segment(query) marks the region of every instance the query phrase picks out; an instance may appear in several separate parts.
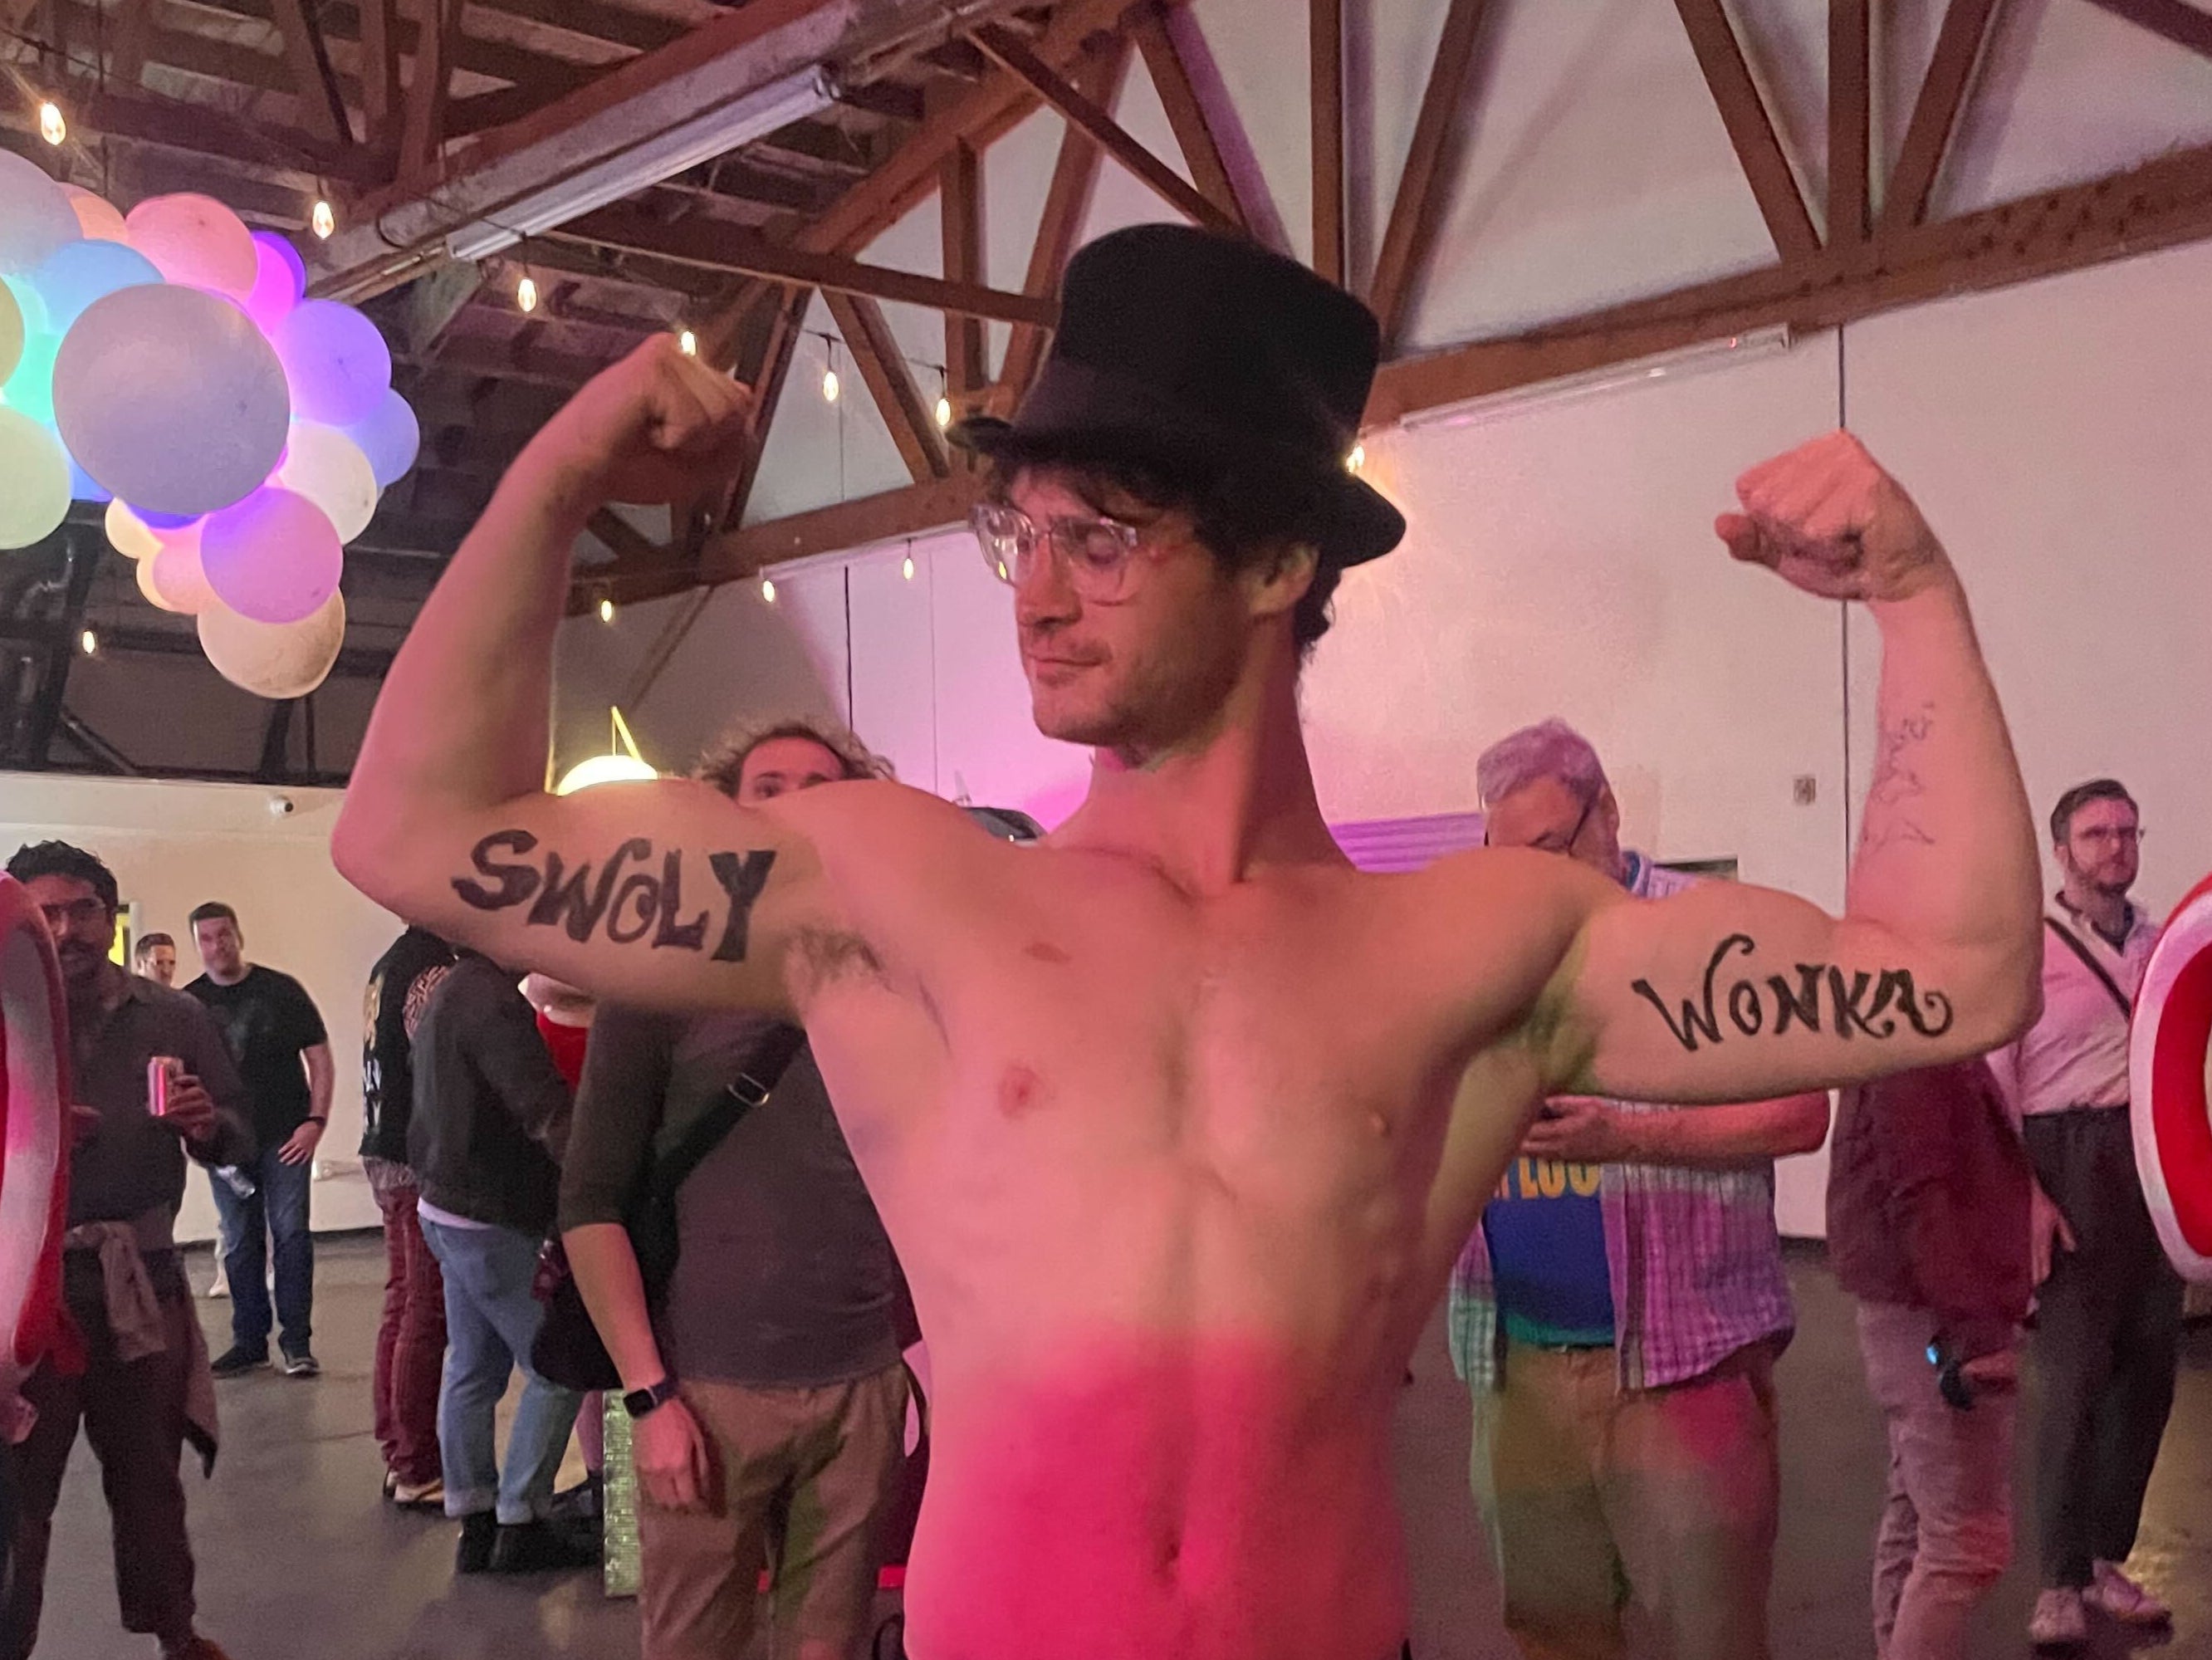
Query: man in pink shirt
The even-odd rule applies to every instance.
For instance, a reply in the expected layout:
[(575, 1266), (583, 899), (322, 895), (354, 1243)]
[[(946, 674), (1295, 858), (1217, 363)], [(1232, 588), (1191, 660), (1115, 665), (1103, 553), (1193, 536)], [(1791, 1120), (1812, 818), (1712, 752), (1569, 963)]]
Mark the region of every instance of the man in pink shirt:
[(1989, 1060), (2021, 1126), (2040, 1186), (2034, 1227), (2040, 1310), (2033, 1347), (2046, 1397), (2036, 1458), (2042, 1587), (2029, 1631), (2039, 1646), (2086, 1643), (2088, 1609), (2128, 1625), (2156, 1626), (2170, 1617), (2166, 1604), (2121, 1571), (2136, 1540), (2144, 1495), (2172, 1402), (2184, 1286), (2162, 1250), (2142, 1195), (2129, 1116), (2129, 1018), (2159, 927), (2126, 897), (2138, 873), (2138, 807), (2118, 781), (2100, 778), (2065, 792), (2051, 817), (2053, 848), (2063, 884), (2046, 912), (2041, 981), (2044, 1010), (2033, 1027)]

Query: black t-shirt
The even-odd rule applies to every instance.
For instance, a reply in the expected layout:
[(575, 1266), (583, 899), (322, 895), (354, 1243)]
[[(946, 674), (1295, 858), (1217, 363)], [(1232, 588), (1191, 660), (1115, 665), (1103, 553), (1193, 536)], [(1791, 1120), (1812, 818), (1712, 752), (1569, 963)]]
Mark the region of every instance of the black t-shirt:
[(239, 1067), (257, 1140), (264, 1150), (280, 1145), (309, 1115), (312, 1102), (301, 1052), (329, 1041), (323, 1020), (306, 990), (293, 977), (257, 964), (236, 984), (222, 987), (204, 975), (184, 988), (210, 1009)]

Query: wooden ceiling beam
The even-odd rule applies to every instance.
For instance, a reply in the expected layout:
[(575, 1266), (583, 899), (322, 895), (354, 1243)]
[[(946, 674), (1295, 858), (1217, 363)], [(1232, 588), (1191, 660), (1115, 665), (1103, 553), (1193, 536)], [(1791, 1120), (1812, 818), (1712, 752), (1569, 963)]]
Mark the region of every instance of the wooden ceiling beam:
[(275, 124), (246, 121), (221, 108), (191, 105), (179, 100), (100, 92), (88, 82), (71, 81), (71, 122), (85, 137), (102, 134), (190, 153), (240, 170), (283, 170), (311, 183), (317, 176), (362, 187), (372, 187), (390, 176), (392, 151), (366, 145), (346, 147), (331, 144), (302, 131)]
[(610, 507), (603, 507), (591, 515), (586, 529), (615, 554), (618, 561), (627, 565), (645, 566), (669, 561), (672, 551), (651, 539)]
[(1832, 249), (1863, 246), (1870, 234), (1871, 95), (1870, 0), (1830, 0), (1826, 223), (1828, 246)]
[(2090, 3), (2183, 48), (2206, 58), (2212, 58), (2212, 15), (2183, 0), (2089, 0)]
[(1214, 126), (1215, 116), (1199, 93), (1179, 46), (1170, 30), (1165, 7), (1157, 4), (1139, 8), (1131, 13), (1127, 28), (1143, 58), (1186, 164), (1199, 191), (1249, 234), (1256, 219), (1245, 203), (1227, 164)]
[(1308, 11), (1310, 58), (1310, 153), (1312, 201), (1312, 265), (1325, 279), (1343, 287), (1349, 282), (1345, 228), (1345, 109), (1343, 63), (1343, 0), (1310, 0)]
[(349, 145), (355, 142), (344, 94), (340, 90), (318, 18), (309, 11), (305, 0), (272, 0), (290, 77), (309, 130), (325, 141)]
[(439, 160), (447, 136), (447, 119), (454, 57), (461, 37), (462, 0), (423, 0), (426, 26), (418, 31), (416, 52), (410, 60), (403, 115), (398, 168), (400, 179), (428, 179)]
[(1820, 241), (1767, 109), (1753, 80), (1735, 31), (1720, 0), (1675, 0), (1678, 11), (1731, 143), (1778, 254), (1785, 261), (1809, 258), (1820, 250)]
[(2212, 144), (2163, 156), (2119, 174), (2041, 193), (1901, 233), (1856, 262), (1836, 254), (1717, 280), (1505, 338), (1486, 340), (1382, 366), (1365, 416), (1367, 427), (1388, 426), (1430, 410), (1780, 324), (1804, 331), (1833, 327), (1904, 306), (2009, 285), (2212, 236)]
[(1889, 240), (1923, 222), (1958, 119), (1964, 107), (1973, 75), (2000, 0), (1950, 0), (1914, 107), (1897, 165), (1887, 182), (1878, 230), (1881, 239)]
[(918, 483), (945, 476), (951, 468), (945, 441), (915, 381), (909, 367), (878, 303), (868, 297), (829, 290), (823, 295), (845, 344), (909, 472)]
[(617, 248), (696, 266), (842, 293), (914, 304), (961, 315), (1049, 326), (1057, 319), (1054, 302), (808, 252), (772, 241), (757, 233), (700, 217), (662, 222), (634, 208), (621, 205), (583, 216), (548, 234), (547, 240)]
[(359, 14), (360, 62), (358, 67), (365, 137), (371, 144), (395, 141), (404, 106), (401, 79), (398, 0), (362, 0)]
[(1242, 223), (1189, 184), (1115, 123), (1109, 112), (1079, 90), (1036, 54), (1028, 43), (1009, 30), (994, 24), (970, 32), (970, 40), (1073, 125), (1082, 128), (1106, 152), (1171, 207), (1201, 227), (1228, 234), (1243, 234)]
[(1468, 127), (1464, 102), (1482, 27), (1491, 10), (1488, 0), (1451, 0), (1367, 295), (1367, 301), (1380, 322), (1386, 356), (1403, 331), (1409, 307), (1427, 271), (1443, 210), (1445, 166), (1450, 136)]
[[(940, 267), (947, 281), (973, 287), (983, 285), (983, 200), (979, 154), (970, 145), (957, 144), (945, 161), (940, 192)], [(988, 383), (984, 329), (981, 319), (948, 311), (945, 316), (945, 393), (957, 414), (966, 412)]]
[[(1071, 125), (1064, 132), (1024, 278), (1024, 293), (1042, 300), (1056, 295), (1060, 278), (1086, 220), (1103, 153), (1085, 131)], [(989, 405), (990, 412), (1002, 418), (1009, 417), (1036, 377), (1050, 337), (1044, 326), (1017, 326), (1011, 335)], [(1109, 106), (1117, 98), (1129, 64), (1133, 43), (1121, 37), (1109, 52), (1074, 72), (1086, 80), (1085, 89), (1096, 100)]]
[(598, 0), (472, 0), (484, 9), (639, 52), (651, 52), (667, 46), (687, 32), (688, 26), (678, 20)]

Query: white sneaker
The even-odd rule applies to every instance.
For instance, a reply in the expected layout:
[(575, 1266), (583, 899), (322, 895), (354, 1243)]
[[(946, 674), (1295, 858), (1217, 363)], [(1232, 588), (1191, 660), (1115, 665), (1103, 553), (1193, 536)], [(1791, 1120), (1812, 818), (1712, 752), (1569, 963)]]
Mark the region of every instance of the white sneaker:
[(2154, 1595), (2130, 1578), (2114, 1562), (2099, 1561), (2094, 1564), (2093, 1583), (2081, 1593), (2084, 1602), (2120, 1624), (2134, 1627), (2158, 1627), (2171, 1622), (2171, 1608)]
[(2082, 1591), (2072, 1587), (2045, 1589), (2039, 1593), (2029, 1622), (2028, 1633), (2032, 1644), (2037, 1647), (2079, 1647), (2087, 1641), (2087, 1622)]

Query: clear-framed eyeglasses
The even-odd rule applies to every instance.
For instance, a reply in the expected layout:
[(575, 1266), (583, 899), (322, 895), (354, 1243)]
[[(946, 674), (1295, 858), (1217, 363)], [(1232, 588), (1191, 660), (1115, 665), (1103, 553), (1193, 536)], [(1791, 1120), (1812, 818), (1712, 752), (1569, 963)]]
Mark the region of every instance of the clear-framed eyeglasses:
[(969, 521), (986, 563), (1000, 581), (1018, 587), (1027, 580), (1040, 547), (1048, 547), (1079, 594), (1087, 599), (1109, 603), (1122, 597), (1142, 535), (1137, 527), (1107, 518), (1055, 518), (1042, 526), (1018, 508), (986, 502), (973, 508)]

